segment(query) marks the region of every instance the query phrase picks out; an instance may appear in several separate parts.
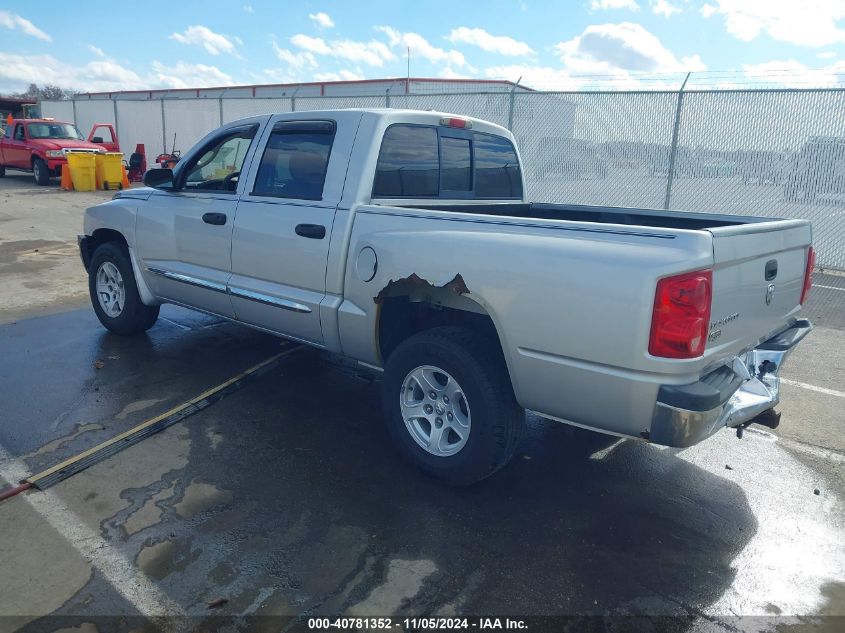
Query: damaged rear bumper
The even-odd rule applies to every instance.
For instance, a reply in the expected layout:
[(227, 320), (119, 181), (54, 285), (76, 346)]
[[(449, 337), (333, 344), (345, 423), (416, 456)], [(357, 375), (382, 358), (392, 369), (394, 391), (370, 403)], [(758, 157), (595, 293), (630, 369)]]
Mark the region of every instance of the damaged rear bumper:
[(751, 350), (733, 359), (732, 363), (721, 367), (701, 378), (698, 382), (687, 385), (665, 385), (660, 388), (649, 435), (650, 442), (673, 447), (686, 447), (701, 441), (725, 426), (736, 427), (746, 423), (777, 405), (779, 401), (779, 372), (784, 360), (792, 350), (813, 328), (809, 320), (801, 319), (788, 328)]

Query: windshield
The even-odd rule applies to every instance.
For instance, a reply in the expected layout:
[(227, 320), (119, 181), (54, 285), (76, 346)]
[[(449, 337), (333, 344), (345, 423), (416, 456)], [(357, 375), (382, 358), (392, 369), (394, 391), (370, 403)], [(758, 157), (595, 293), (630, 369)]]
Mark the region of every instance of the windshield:
[(68, 139), (83, 140), (82, 136), (75, 126), (64, 123), (31, 123), (28, 125), (29, 137), (32, 139)]

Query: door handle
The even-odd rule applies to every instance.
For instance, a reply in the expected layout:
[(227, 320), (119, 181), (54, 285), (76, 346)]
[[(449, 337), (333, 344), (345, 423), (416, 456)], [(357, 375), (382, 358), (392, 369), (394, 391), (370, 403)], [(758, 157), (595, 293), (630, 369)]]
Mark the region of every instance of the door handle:
[(326, 230), (325, 226), (313, 224), (298, 224), (295, 228), (296, 234), (303, 237), (314, 239), (323, 239), (326, 234)]
[(227, 220), (226, 214), (222, 213), (211, 212), (203, 214), (202, 218), (203, 222), (213, 225), (225, 225)]

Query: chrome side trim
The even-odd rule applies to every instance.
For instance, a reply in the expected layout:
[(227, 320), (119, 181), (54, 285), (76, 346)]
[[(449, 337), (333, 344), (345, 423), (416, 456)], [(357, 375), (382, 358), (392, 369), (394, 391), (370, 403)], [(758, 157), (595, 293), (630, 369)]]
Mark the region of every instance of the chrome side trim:
[(151, 273), (170, 279), (198, 287), (223, 293), (227, 293), (227, 285), (217, 282), (209, 281), (182, 274), (151, 267), (145, 269)]
[(236, 288), (229, 286), (228, 291), (231, 296), (242, 298), (277, 307), (299, 313), (311, 313), (312, 311), (309, 307), (303, 304), (244, 289)]
[(188, 309), (224, 319), (229, 322), (244, 326), (295, 342), (305, 344), (318, 349), (326, 349), (325, 345), (316, 341), (310, 339), (294, 336), (275, 330), (242, 321), (236, 318), (224, 315), (192, 306), (170, 298), (164, 298), (165, 303), (176, 305)]

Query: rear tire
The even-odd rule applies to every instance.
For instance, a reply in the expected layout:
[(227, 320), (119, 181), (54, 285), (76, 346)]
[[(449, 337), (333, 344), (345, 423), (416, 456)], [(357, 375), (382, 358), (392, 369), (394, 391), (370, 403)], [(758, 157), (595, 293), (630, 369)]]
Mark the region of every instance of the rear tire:
[(49, 185), (50, 181), (50, 172), (46, 162), (36, 156), (33, 160), (33, 174), (36, 185), (43, 186)]
[(102, 325), (115, 334), (127, 336), (141, 333), (152, 327), (158, 318), (160, 307), (143, 305), (139, 295), (130, 259), (126, 247), (117, 242), (108, 242), (99, 246), (92, 257), (89, 266), (89, 292), (93, 308)]
[(5, 166), (0, 165), (0, 178), (5, 177)]
[(522, 436), (525, 424), (525, 412), (516, 401), (503, 356), (497, 341), (464, 328), (447, 326), (421, 332), (402, 342), (390, 356), (385, 367), (382, 388), (382, 406), (389, 434), (402, 454), (427, 474), (452, 485), (469, 485), (492, 475), (510, 460)]

